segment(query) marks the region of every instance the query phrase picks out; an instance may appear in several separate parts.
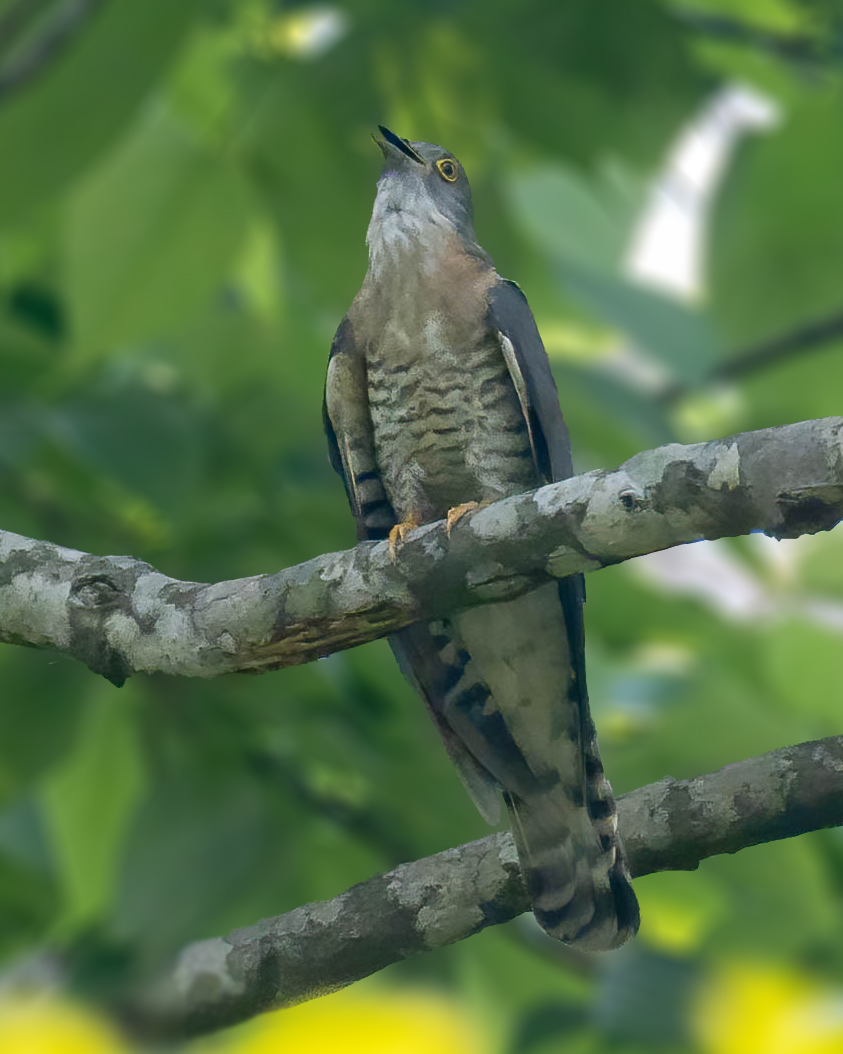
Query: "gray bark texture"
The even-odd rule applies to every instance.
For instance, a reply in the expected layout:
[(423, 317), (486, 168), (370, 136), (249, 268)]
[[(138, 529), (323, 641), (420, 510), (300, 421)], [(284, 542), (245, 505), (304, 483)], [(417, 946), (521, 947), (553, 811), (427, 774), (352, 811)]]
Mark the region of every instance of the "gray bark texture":
[(51, 648), (77, 658), (118, 685), (136, 671), (208, 677), (235, 671), (261, 671), (303, 662), (380, 637), (423, 618), (439, 617), (455, 609), (514, 597), (554, 577), (592, 570), (682, 543), (762, 531), (781, 539), (832, 528), (843, 516), (843, 418), (827, 418), (757, 431), (690, 446), (672, 444), (638, 454), (614, 471), (594, 471), (501, 501), (461, 519), (448, 537), (443, 520), (412, 531), (393, 559), (386, 542), (364, 542), (349, 550), (321, 556), (281, 572), (211, 584), (178, 581), (131, 557), (99, 557), (0, 531), (0, 641)]
[[(826, 418), (688, 446), (673, 444), (639, 454), (614, 471), (597, 471), (512, 497), (463, 517), (449, 536), (442, 521), (413, 531), (393, 557), (386, 542), (369, 542), (272, 574), (212, 584), (177, 581), (130, 557), (99, 557), (0, 531), (0, 641), (55, 649), (82, 661), (118, 685), (136, 671), (208, 677), (235, 671), (262, 671), (307, 661), (384, 635), (421, 619), (438, 617), (460, 608), (512, 598), (552, 578), (591, 570), (697, 539), (741, 535), (758, 529), (779, 538), (831, 529), (843, 516), (843, 418)], [(497, 834), (375, 876), (332, 899), (185, 948), (173, 969), (149, 987), (124, 994), (115, 1009), (134, 1030), (167, 1038), (202, 1033), (341, 988), (409, 955), (446, 945), (524, 912), (528, 904), (511, 835)], [(709, 855), (843, 823), (843, 736), (771, 752), (691, 780), (665, 779), (626, 795), (619, 802), (620, 825), (634, 876), (670, 869), (693, 869)]]
[[(337, 990), (406, 957), (453, 943), (529, 910), (512, 836), (507, 831), (406, 864), (354, 886), (333, 900), (310, 904), (219, 937), (185, 947), (172, 970), (143, 992), (124, 1000), (117, 1010), (132, 1031), (161, 1038), (195, 1035), (238, 1023), (260, 1012), (285, 1007)], [(689, 780), (666, 778), (619, 798), (619, 822), (634, 877), (665, 870), (694, 870), (705, 857), (843, 823), (843, 736), (780, 749)]]

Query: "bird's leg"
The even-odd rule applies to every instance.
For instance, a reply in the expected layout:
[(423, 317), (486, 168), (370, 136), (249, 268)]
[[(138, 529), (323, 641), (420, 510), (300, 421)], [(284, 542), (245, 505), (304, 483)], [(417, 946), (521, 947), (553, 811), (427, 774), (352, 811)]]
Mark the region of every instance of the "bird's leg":
[(408, 519), (393, 526), (388, 537), (390, 557), (393, 563), (397, 560), (397, 554), (398, 550), (405, 540), (407, 534), (414, 529), (420, 526), (422, 521), (412, 516)]
[(450, 537), (453, 526), (464, 516), (468, 513), (487, 506), (491, 503), (487, 501), (479, 502), (471, 501), (460, 504), (448, 510), (446, 520), (446, 532), (448, 537)]

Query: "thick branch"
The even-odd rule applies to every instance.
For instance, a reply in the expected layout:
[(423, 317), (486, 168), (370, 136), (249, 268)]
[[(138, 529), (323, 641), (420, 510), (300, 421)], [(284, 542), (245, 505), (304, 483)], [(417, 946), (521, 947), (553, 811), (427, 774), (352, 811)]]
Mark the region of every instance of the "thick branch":
[(554, 577), (592, 570), (682, 543), (761, 530), (780, 538), (831, 529), (843, 516), (843, 418), (828, 418), (758, 431), (691, 446), (673, 444), (636, 455), (616, 471), (596, 471), (498, 502), (459, 521), (448, 538), (443, 520), (414, 530), (393, 562), (385, 542), (361, 544), (344, 552), (328, 554), (278, 573), (208, 585), (175, 580), (130, 557), (97, 557), (0, 531), (0, 641), (52, 648), (79, 659), (118, 684), (135, 671), (210, 677), (231, 671), (259, 671), (303, 662), (371, 640), (423, 618), (439, 617), (455, 609), (514, 597)]
[[(490, 925), (504, 922), (529, 909), (511, 834), (501, 833), (396, 868), (363, 882), (330, 901), (312, 904), (217, 938), (190, 945), (180, 955), (173, 970), (146, 993), (123, 1005), (122, 1012), (137, 1031), (170, 1036), (205, 1032), (242, 1021), (262, 1011), (288, 1006), (341, 988), (402, 959), (464, 939)], [(619, 820), (634, 877), (665, 870), (694, 870), (705, 857), (843, 823), (843, 735), (777, 750), (690, 780), (665, 779), (619, 798)]]

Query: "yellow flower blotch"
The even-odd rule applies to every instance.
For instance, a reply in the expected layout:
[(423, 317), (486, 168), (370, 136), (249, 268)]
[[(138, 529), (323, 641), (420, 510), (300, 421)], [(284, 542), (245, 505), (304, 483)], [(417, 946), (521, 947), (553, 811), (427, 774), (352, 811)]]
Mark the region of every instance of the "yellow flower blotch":
[(227, 1054), (276, 1054), (280, 1051), (306, 1051), (310, 1054), (327, 1054), (341, 1051), (345, 1054), (488, 1054), (488, 1043), (468, 1015), (456, 1004), (433, 994), (359, 994), (349, 990), (276, 1013), (265, 1018), (227, 1050)]

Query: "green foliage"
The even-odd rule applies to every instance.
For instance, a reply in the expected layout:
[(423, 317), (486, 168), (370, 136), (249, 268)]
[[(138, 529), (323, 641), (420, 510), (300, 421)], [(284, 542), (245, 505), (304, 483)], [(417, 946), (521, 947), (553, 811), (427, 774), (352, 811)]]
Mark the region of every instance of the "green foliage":
[[(771, 335), (798, 321), (832, 313), (840, 306), (838, 275), (843, 264), (843, 222), (838, 205), (838, 183), (834, 176), (843, 163), (843, 128), (840, 121), (840, 86), (832, 82), (826, 90), (806, 94), (787, 109), (783, 126), (776, 134), (762, 137), (748, 147), (737, 168), (718, 215), (711, 274), (714, 302), (731, 338), (742, 343)], [(821, 163), (813, 167), (805, 163), (821, 143)], [(755, 207), (747, 210), (745, 201), (752, 201)]]
[(3, 146), (4, 162), (0, 176), (0, 216), (9, 225), (65, 189), (121, 133), (180, 48), (198, 5), (197, 0), (172, 0), (162, 11), (127, 0), (117, 0), (79, 36), (73, 47), (23, 91), (11, 97), (0, 114), (0, 142)]
[(62, 762), (55, 766), (43, 783), (43, 808), (57, 868), (63, 884), (63, 924), (73, 930), (97, 920), (101, 905), (111, 899), (117, 864), (122, 852), (126, 825), (145, 793), (139, 739), (128, 699), (122, 708), (114, 707), (105, 686), (98, 686), (99, 691), (91, 693), (84, 718), (77, 726), (74, 745)]
[[(179, 577), (209, 581), (274, 570), (354, 542), (342, 486), (328, 467), (319, 411), (329, 340), (366, 271), (365, 235), (379, 164), (368, 134), (377, 122), (454, 149), (470, 171), (480, 241), (530, 298), (553, 360), (579, 468), (614, 465), (643, 448), (839, 412), (843, 369), (839, 343), (752, 373), (724, 390), (710, 374), (741, 347), (841, 309), (843, 105), (832, 7), (779, 0), (682, 4), (573, 1), (344, 2), (340, 38), (324, 51), (302, 49), (302, 10), (264, 0), (170, 0), (165, 4), (112, 0), (28, 82), (0, 101), (0, 526), (92, 552), (130, 552)], [(201, 684), (138, 677), (119, 693), (64, 658), (9, 646), (0, 650), (0, 949), (6, 957), (40, 945), (103, 945), (150, 969), (183, 943), (332, 895), (378, 870), (485, 834), (427, 718), (382, 641), (301, 668)], [(592, 692), (606, 768), (620, 792), (666, 776), (689, 777), (770, 748), (836, 732), (843, 580), (838, 533), (781, 547), (778, 561), (752, 540), (719, 548), (760, 601), (740, 617), (697, 592), (667, 592), (647, 566), (612, 568), (590, 578), (587, 623)], [(778, 843), (707, 863), (697, 872), (641, 880), (644, 921), (635, 953), (584, 978), (520, 922), (393, 970), (384, 981), (447, 985), (494, 1018), (511, 1051), (589, 1050), (693, 1050), (690, 1002), (701, 977), (739, 959), (786, 958), (840, 980), (842, 857), (836, 833)], [(714, 209), (705, 299), (686, 305), (627, 279), (621, 266), (652, 179), (674, 138), (724, 78), (739, 76), (774, 93), (783, 108), (781, 127), (742, 144)], [(751, 21), (763, 34), (725, 39), (687, 21), (688, 13)], [(643, 383), (617, 348), (625, 340), (663, 386)], [(817, 42), (811, 63), (772, 45), (795, 36)], [(675, 1012), (654, 1027), (663, 985), (675, 994)]]
[(193, 141), (191, 134), (163, 111), (153, 111), (128, 141), (78, 185), (68, 204), (66, 250), (69, 308), (75, 341), (82, 355), (97, 354), (108, 348), (158, 336), (194, 312), (223, 281), (233, 255), (242, 243), (248, 215), (247, 189), (235, 169)]

